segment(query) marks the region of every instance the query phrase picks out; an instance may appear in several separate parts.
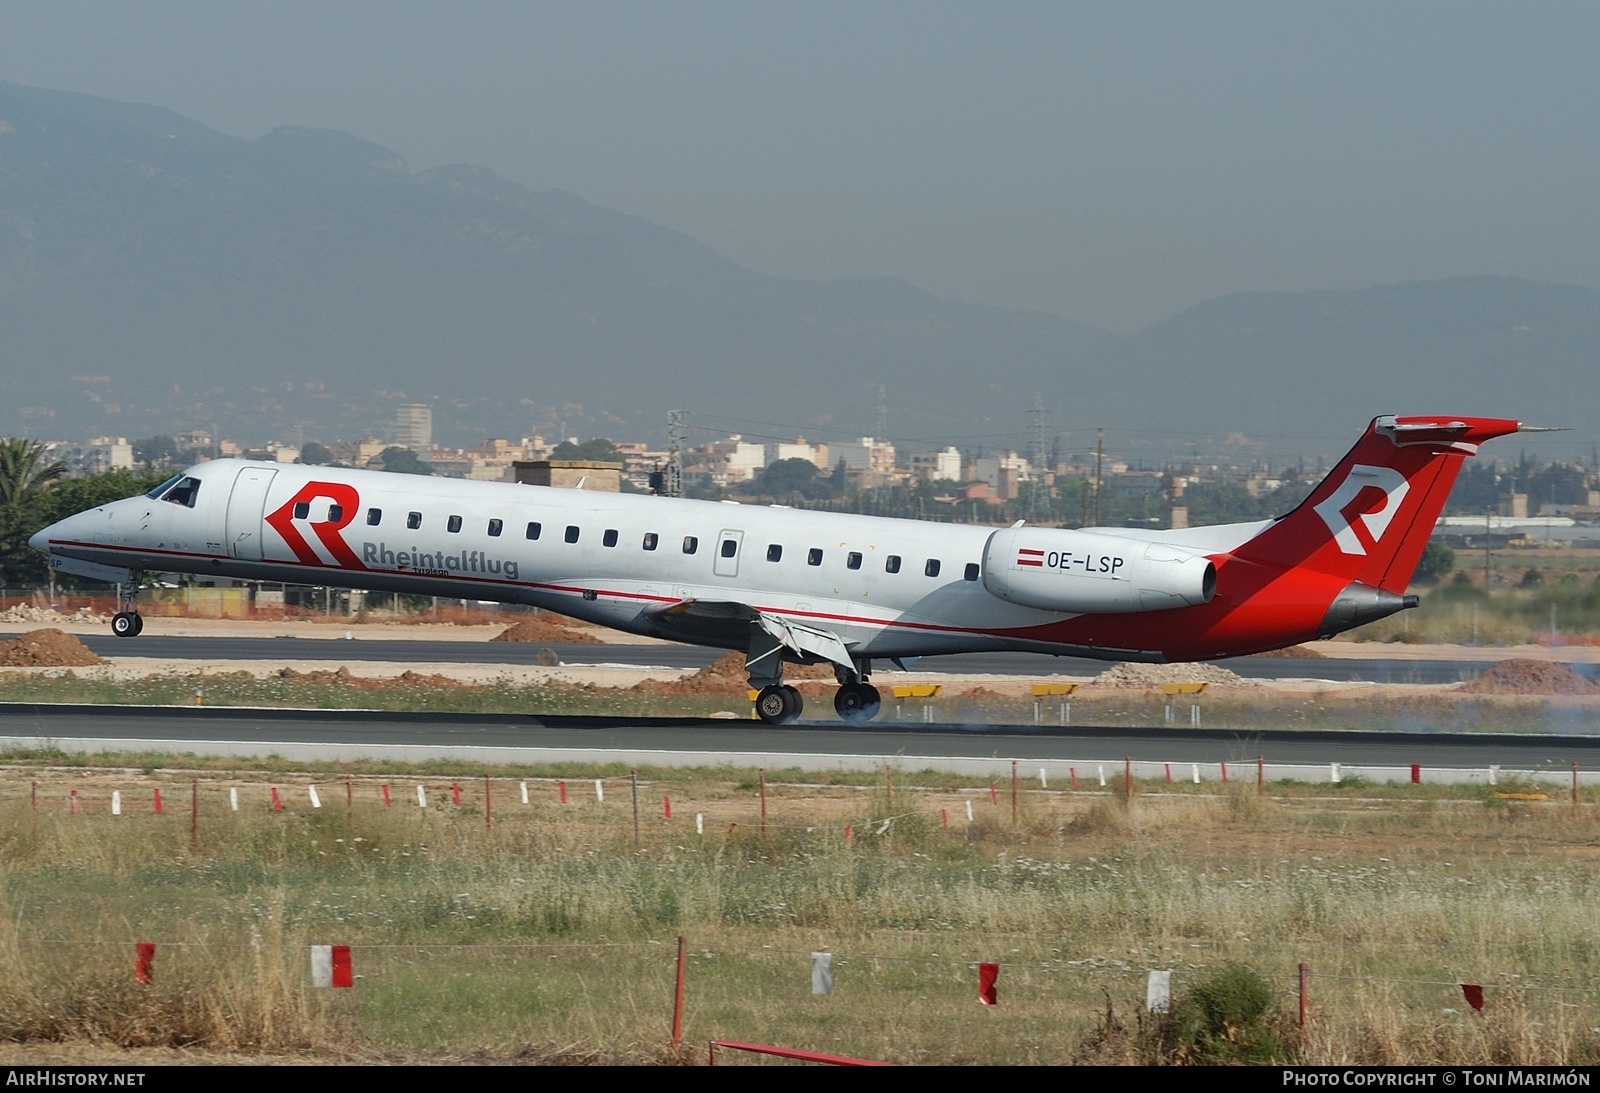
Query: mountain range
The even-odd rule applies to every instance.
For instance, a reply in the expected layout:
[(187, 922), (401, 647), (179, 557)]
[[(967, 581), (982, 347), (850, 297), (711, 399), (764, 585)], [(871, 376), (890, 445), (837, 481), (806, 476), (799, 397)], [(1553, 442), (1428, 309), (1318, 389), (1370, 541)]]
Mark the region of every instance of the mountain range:
[(0, 83), (0, 434), (141, 436), (210, 426), (247, 441), (384, 435), (400, 402), (432, 402), (437, 438), (454, 442), (533, 432), (660, 437), (669, 408), (686, 408), (709, 428), (818, 439), (872, 431), (882, 389), (889, 434), (904, 438), (1026, 446), (1034, 394), (1042, 395), (1054, 430), (1104, 424), (1166, 451), (1242, 433), (1296, 452), (1295, 436), (1350, 436), (1374, 412), (1494, 413), (1575, 426), (1583, 444), (1600, 430), (1592, 364), (1600, 355), (1600, 294), (1589, 288), (1489, 276), (1325, 292), (1235, 294), (1214, 299), (1128, 336), (1054, 315), (949, 301), (887, 277), (813, 281), (770, 277), (737, 265), (687, 236), (559, 191), (537, 192), (470, 164), (413, 172), (397, 153), (345, 133), (285, 126), (252, 141), (229, 136), (165, 109)]

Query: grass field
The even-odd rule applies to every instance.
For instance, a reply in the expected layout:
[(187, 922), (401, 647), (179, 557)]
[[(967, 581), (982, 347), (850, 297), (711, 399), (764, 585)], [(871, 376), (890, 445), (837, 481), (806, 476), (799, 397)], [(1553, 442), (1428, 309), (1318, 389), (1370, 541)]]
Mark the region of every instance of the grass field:
[[(246, 770), (174, 757), (112, 756), (91, 765), (18, 752), (0, 775), (0, 1034), (23, 1060), (31, 1043), (184, 1044), (203, 1052), (550, 1061), (699, 1061), (713, 1036), (906, 1062), (1216, 1061), (1237, 1058), (1334, 1062), (1587, 1063), (1600, 1055), (1600, 947), (1593, 910), (1600, 888), (1597, 801), (1509, 802), (1478, 788), (1269, 785), (1269, 792), (1138, 785), (1135, 792), (1022, 792), (1014, 828), (1009, 797), (943, 774), (820, 775), (769, 771), (764, 835), (755, 771), (641, 771), (638, 845), (627, 773), (604, 768), (494, 770), (492, 827), (486, 822), (483, 780), (456, 767), (348, 768), (320, 770), (263, 759)], [(348, 992), (311, 988), (307, 945), (351, 944), (358, 985)], [(688, 942), (684, 1048), (674, 1054), (669, 1039), (677, 935)], [(1167, 1019), (1142, 1012), (1147, 969), (1172, 969), (1177, 1012)], [(1310, 964), (1312, 1018), (1304, 1044), (1295, 1017), (1296, 966)], [(977, 1004), (976, 962), (1000, 961), (999, 1006)], [(811, 952), (834, 953), (835, 993), (810, 995)], [(153, 984), (132, 981), (134, 942), (158, 943)], [(1488, 1001), (1481, 1015), (1464, 1004), (1460, 982), (1483, 983)], [(191, 842), (191, 794), (200, 801), (198, 842)], [(1263, 1012), (1247, 1006), (1251, 988), (1265, 985)], [(125, 815), (110, 815), (111, 790), (121, 792)]]
[(1354, 630), (1355, 640), (1414, 643), (1463, 643), (1481, 645), (1592, 643), (1600, 639), (1600, 581), (1586, 568), (1582, 574), (1563, 570), (1540, 558), (1538, 564), (1504, 575), (1507, 587), (1496, 587), (1487, 592), (1480, 585), (1448, 583), (1421, 591), (1420, 607)]

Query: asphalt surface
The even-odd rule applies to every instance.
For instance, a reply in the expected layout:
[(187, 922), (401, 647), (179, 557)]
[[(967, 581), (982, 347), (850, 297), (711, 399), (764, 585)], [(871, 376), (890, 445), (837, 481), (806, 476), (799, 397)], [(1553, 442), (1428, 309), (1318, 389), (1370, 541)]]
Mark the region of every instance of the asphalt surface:
[(250, 710), (229, 708), (117, 707), (0, 703), (0, 739), (95, 740), (113, 746), (118, 739), (249, 743), (271, 752), (275, 745), (300, 744), (439, 749), (541, 749), (639, 754), (666, 752), (721, 756), (780, 755), (961, 757), (1032, 762), (1119, 762), (1126, 756), (1144, 762), (1253, 764), (1259, 754), (1274, 765), (1339, 763), (1357, 766), (1476, 768), (1564, 771), (1575, 761), (1590, 772), (1600, 767), (1600, 736), (1296, 731), (1235, 732), (1224, 730), (966, 725), (876, 724), (855, 730), (831, 724), (774, 727), (746, 721), (682, 718), (632, 719), (610, 717), (424, 714), (359, 711)]
[[(562, 644), (335, 639), (178, 637), (147, 633), (129, 640), (94, 634), (80, 639), (97, 655), (147, 657), (180, 660), (311, 660), (347, 663), (365, 661), (419, 663), (515, 664), (536, 665), (541, 650), (549, 648), (568, 665), (614, 664), (695, 669), (713, 662), (723, 651), (686, 645)], [(1388, 683), (1436, 684), (1468, 681), (1490, 665), (1483, 662), (1429, 660), (1259, 657), (1230, 659), (1214, 662), (1247, 677), (1271, 679), (1300, 678)], [(984, 674), (1029, 677), (1052, 675), (1095, 676), (1110, 666), (1102, 660), (1023, 653), (973, 653), (956, 656), (923, 657), (910, 666), (912, 674)], [(1600, 679), (1600, 664), (1570, 664), (1571, 669), (1591, 679)], [(886, 679), (892, 669), (883, 664)]]

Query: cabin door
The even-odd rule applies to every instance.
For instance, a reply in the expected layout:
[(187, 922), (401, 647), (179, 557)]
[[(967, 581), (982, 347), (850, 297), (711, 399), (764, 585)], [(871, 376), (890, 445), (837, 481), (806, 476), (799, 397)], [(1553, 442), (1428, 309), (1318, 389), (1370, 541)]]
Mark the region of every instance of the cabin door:
[(717, 576), (733, 578), (738, 576), (739, 558), (742, 548), (743, 531), (739, 530), (723, 530), (718, 536), (714, 567), (714, 572)]
[(226, 519), (226, 539), (228, 556), (236, 559), (258, 561), (263, 559), (263, 517), (269, 488), (278, 471), (270, 468), (247, 467), (240, 470), (229, 498)]

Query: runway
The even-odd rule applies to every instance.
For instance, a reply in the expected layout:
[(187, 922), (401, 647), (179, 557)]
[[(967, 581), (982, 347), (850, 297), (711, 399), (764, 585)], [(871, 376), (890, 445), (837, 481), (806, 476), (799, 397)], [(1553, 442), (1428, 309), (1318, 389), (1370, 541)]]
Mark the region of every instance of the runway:
[(334, 760), (455, 758), (494, 764), (583, 762), (649, 766), (762, 766), (772, 769), (878, 769), (888, 762), (903, 770), (942, 770), (989, 778), (1009, 776), (1013, 761), (1031, 779), (1042, 769), (1058, 784), (1119, 772), (1128, 756), (1137, 776), (1220, 781), (1224, 762), (1235, 780), (1254, 778), (1257, 755), (1264, 757), (1266, 777), (1322, 781), (1359, 775), (1373, 780), (1408, 780), (1412, 763), (1420, 765), (1427, 781), (1484, 781), (1522, 771), (1569, 783), (1574, 761), (1584, 782), (1600, 782), (1600, 737), (1500, 734), (1445, 734), (1272, 731), (1245, 734), (1226, 730), (890, 724), (848, 730), (835, 724), (771, 726), (745, 721), (681, 718), (648, 719), (218, 708), (0, 704), (0, 747), (55, 747), (72, 752), (122, 750)]
[[(720, 650), (673, 644), (554, 644), (426, 640), (182, 637), (147, 633), (133, 640), (90, 634), (79, 640), (102, 657), (145, 657), (177, 660), (324, 661), (350, 664), (364, 662), (535, 665), (542, 650), (551, 649), (563, 664), (575, 666), (608, 664), (693, 669), (701, 668), (723, 655)], [(1435, 684), (1469, 681), (1490, 665), (1483, 661), (1326, 658), (1252, 657), (1213, 662), (1252, 679), (1321, 679), (1336, 682)], [(1040, 678), (1056, 675), (1091, 678), (1111, 666), (1107, 661), (1024, 653), (972, 653), (955, 656), (923, 657), (910, 665), (910, 674), (978, 674)], [(1600, 665), (1573, 663), (1568, 666), (1589, 679), (1600, 679)], [(900, 675), (885, 668), (883, 678)]]

